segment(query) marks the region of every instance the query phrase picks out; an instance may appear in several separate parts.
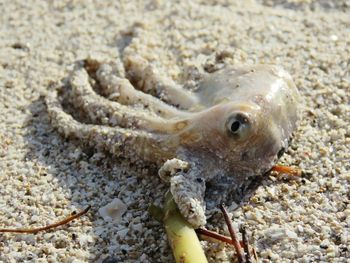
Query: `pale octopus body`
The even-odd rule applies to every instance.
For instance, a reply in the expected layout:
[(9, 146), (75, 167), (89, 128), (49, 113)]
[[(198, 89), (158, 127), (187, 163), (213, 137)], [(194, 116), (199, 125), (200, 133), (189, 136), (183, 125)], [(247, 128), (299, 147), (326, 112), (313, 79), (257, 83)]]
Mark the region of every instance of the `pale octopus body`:
[[(47, 99), (48, 112), (54, 126), (66, 137), (74, 137), (90, 145), (109, 152), (113, 155), (127, 157), (133, 162), (146, 161), (155, 163), (160, 167), (159, 174), (162, 179), (170, 183), (170, 189), (182, 214), (195, 228), (206, 224), (204, 196), (207, 184), (214, 186), (210, 196), (206, 195), (206, 201), (218, 201), (219, 197), (233, 190), (248, 178), (256, 175), (260, 175), (271, 169), (288, 145), (288, 141), (296, 127), (298, 107), (298, 92), (289, 74), (280, 67), (267, 65), (247, 66), (229, 66), (204, 76), (195, 91), (186, 90), (165, 77), (159, 77), (154, 69), (143, 60), (136, 57), (125, 62), (126, 73), (114, 66), (89, 61), (75, 70), (69, 80), (69, 88), (68, 101), (88, 119), (88, 124), (78, 121), (64, 111), (56, 92), (50, 92)], [(99, 94), (94, 91), (98, 89)]]

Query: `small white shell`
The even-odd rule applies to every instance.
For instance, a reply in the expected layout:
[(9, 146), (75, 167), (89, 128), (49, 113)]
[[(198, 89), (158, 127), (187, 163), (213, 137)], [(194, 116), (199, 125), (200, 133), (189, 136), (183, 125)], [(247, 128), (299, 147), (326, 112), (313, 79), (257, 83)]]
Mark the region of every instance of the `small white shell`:
[(105, 206), (100, 208), (99, 211), (100, 216), (106, 221), (120, 222), (123, 214), (126, 212), (127, 208), (127, 207), (120, 199), (116, 198), (110, 202), (110, 203)]

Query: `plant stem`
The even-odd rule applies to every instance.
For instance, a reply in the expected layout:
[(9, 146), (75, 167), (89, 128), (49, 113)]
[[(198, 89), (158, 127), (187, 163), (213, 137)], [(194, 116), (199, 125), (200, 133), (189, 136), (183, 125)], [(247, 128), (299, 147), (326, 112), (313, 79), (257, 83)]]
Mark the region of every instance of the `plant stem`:
[(206, 263), (207, 261), (206, 257), (200, 243), (195, 231), (183, 217), (180, 213), (174, 200), (170, 192), (168, 192), (165, 198), (164, 217), (163, 219), (166, 231), (175, 259), (176, 263)]

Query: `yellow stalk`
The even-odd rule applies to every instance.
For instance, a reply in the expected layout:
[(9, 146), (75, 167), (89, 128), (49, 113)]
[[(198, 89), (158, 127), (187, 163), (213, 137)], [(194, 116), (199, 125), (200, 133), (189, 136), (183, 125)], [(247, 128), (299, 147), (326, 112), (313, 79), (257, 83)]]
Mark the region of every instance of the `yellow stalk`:
[(165, 198), (164, 217), (163, 219), (166, 231), (169, 241), (171, 247), (175, 258), (176, 263), (206, 263), (207, 261), (206, 257), (200, 243), (195, 231), (188, 223), (183, 217), (180, 213), (176, 205), (170, 192), (168, 192)]

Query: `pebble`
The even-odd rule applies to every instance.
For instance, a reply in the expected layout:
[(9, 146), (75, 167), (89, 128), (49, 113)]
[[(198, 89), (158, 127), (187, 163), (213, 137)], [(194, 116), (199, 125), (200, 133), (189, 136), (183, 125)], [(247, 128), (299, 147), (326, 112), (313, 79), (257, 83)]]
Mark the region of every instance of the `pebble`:
[(126, 211), (127, 210), (127, 206), (120, 200), (121, 199), (115, 198), (108, 204), (107, 205), (100, 208), (99, 211), (100, 216), (105, 220), (108, 221), (112, 220), (115, 223), (121, 222), (122, 216)]

